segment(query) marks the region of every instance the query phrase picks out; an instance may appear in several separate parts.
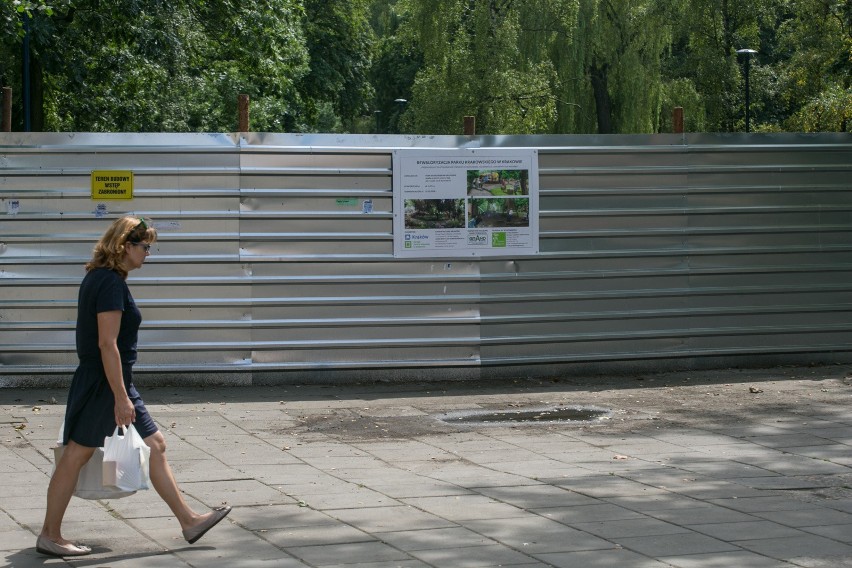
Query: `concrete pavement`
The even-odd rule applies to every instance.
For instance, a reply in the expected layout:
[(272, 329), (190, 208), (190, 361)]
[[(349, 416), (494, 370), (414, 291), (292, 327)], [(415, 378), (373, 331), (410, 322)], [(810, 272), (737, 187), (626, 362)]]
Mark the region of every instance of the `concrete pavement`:
[[(93, 547), (93, 555), (75, 560), (50, 559), (35, 552), (51, 467), (51, 448), (64, 412), (64, 390), (0, 389), (0, 565), (21, 568), (60, 565), (126, 567), (405, 567), (683, 567), (852, 567), (852, 387), (843, 366), (679, 373), (630, 377), (415, 384), (369, 383), (326, 386), (139, 388), (169, 443), (169, 459), (188, 501), (199, 511), (225, 503), (235, 508), (228, 518), (193, 546), (182, 540), (178, 524), (153, 490), (115, 501), (72, 500), (63, 534)], [(606, 410), (605, 418), (586, 423), (546, 421), (546, 413), (533, 423), (460, 424), (443, 420), (471, 410), (509, 412), (570, 408), (576, 405)]]

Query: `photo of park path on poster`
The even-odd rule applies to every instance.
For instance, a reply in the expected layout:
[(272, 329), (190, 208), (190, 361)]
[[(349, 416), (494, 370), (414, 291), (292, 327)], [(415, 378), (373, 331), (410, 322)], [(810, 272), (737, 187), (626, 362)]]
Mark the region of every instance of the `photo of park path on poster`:
[(397, 150), (394, 155), (394, 254), (401, 257), (422, 256), (512, 256), (538, 253), (538, 214), (537, 155), (534, 150), (466, 149), (454, 151)]

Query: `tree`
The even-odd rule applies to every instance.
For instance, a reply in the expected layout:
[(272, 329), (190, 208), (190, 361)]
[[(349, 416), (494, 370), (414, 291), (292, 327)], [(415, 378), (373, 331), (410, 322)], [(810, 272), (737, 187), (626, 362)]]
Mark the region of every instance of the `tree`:
[(257, 131), (303, 131), (311, 129), (310, 117), (305, 111), (305, 98), (299, 90), (299, 81), (308, 71), (308, 51), (302, 25), (304, 14), (300, 0), (257, 0), (250, 2), (235, 0), (187, 0), (192, 2), (199, 20), (203, 25), (203, 42), (194, 52), (190, 77), (205, 87), (195, 97), (196, 108), (204, 104), (213, 120), (206, 121), (197, 116), (193, 130), (214, 131), (227, 131), (233, 128), (236, 115), (237, 93), (245, 93), (251, 97), (251, 129)]
[[(252, 128), (274, 130), (301, 127), (307, 121), (295, 82), (306, 72), (307, 54), (300, 25), (302, 13), (296, 0), (263, 0), (246, 4), (232, 0), (181, 0), (169, 3), (156, 0), (73, 0), (51, 14), (35, 14), (32, 27), (32, 59), (37, 78), (43, 78), (43, 103), (34, 92), (34, 114), (44, 117), (45, 130), (94, 131), (229, 131), (235, 127), (237, 93), (248, 93), (252, 98)], [(19, 66), (20, 58), (8, 43), (3, 49)]]
[(579, 30), (577, 40), (587, 45), (582, 64), (588, 78), (594, 98), (598, 133), (633, 133), (657, 131), (661, 96), (661, 58), (671, 42), (671, 32), (668, 23), (670, 6), (662, 0), (582, 0), (580, 21), (586, 22)]
[[(752, 82), (752, 111), (759, 111), (766, 102), (761, 98), (768, 93), (766, 88), (758, 88), (757, 82), (770, 80), (762, 68), (764, 59), (770, 50), (771, 40), (760, 31), (771, 30), (776, 24), (781, 0), (753, 0), (749, 2), (735, 2), (731, 0), (686, 0), (679, 9), (673, 6), (674, 37), (672, 53), (664, 62), (667, 73), (686, 97), (691, 98), (690, 82), (701, 98), (696, 110), (703, 108), (706, 114), (704, 124), (709, 131), (735, 131), (743, 128), (744, 114), (744, 94), (741, 62), (737, 60), (736, 50), (744, 48), (757, 49), (758, 55), (751, 60)], [(760, 112), (752, 112), (756, 117)]]
[(374, 89), (374, 98), (372, 110), (374, 117), (374, 125), (370, 130), (377, 132), (401, 132), (400, 121), (405, 109), (404, 105), (394, 102), (398, 100), (411, 100), (413, 87), (417, 73), (423, 66), (424, 59), (423, 52), (410, 26), (401, 26), (404, 18), (396, 1), (374, 0), (372, 7), (371, 24), (377, 37), (375, 58), (370, 73), (370, 79)]
[(779, 43), (788, 59), (778, 66), (781, 100), (792, 111), (786, 126), (794, 130), (811, 131), (847, 131), (852, 114), (852, 20), (852, 5), (849, 1), (831, 0), (800, 0), (794, 4), (796, 9), (780, 27)]
[(669, 130), (672, 107), (685, 107), (687, 130), (742, 131), (744, 118), (743, 60), (735, 54), (740, 47), (758, 50), (750, 65), (752, 125), (756, 131), (801, 130), (847, 130), (852, 110), (852, 4), (847, 0), (432, 0), (259, 0), (255, 2), (221, 0), (0, 0), (0, 77), (15, 90), (15, 128), (21, 128), (22, 42), (28, 38), (33, 129), (79, 131), (231, 131), (236, 125), (237, 94), (250, 95), (252, 131), (365, 131), (461, 134), (463, 116), (474, 114), (479, 134), (590, 133), (647, 133)]
[[(70, 0), (1, 0), (0, 5), (0, 17), (2, 24), (0, 39), (0, 78), (4, 86), (13, 85), (16, 92), (23, 94), (24, 75), (27, 77), (27, 88), (32, 91), (31, 99), (37, 103), (34, 121), (36, 126), (41, 127), (43, 122), (41, 113), (43, 92), (42, 69), (38, 57), (31, 57), (32, 53), (31, 45), (49, 35), (50, 29), (40, 25), (55, 16), (57, 10), (61, 11), (67, 8)], [(14, 116), (23, 117), (23, 96), (16, 98), (16, 112)], [(30, 63), (25, 70), (23, 65), (24, 51)], [(17, 120), (19, 130), (23, 125), (23, 118)]]
[(525, 0), (519, 12), (519, 43), (522, 56), (527, 61), (549, 61), (553, 68), (553, 73), (550, 78), (550, 92), (554, 105), (555, 118), (550, 131), (554, 133), (579, 132), (590, 132), (595, 130), (594, 108), (590, 90), (579, 62), (583, 60), (585, 46), (577, 42), (579, 26), (583, 24), (580, 19), (580, 0)]
[(424, 65), (414, 82), (411, 121), (416, 132), (459, 132), (462, 115), (475, 114), (479, 131), (486, 133), (593, 132), (653, 132), (658, 128), (662, 90), (661, 59), (669, 45), (671, 33), (667, 23), (671, 6), (667, 0), (440, 0), (437, 5), (411, 1), (406, 4), (409, 24), (424, 47)]
[(439, 0), (433, 4), (410, 0), (405, 2), (406, 20), (423, 51), (424, 63), (416, 78), (412, 91), (409, 120), (414, 132), (440, 134), (462, 133), (462, 116), (471, 115), (476, 117), (478, 133), (519, 133), (524, 134), (549, 132), (555, 115), (555, 106), (550, 91), (552, 67), (548, 61), (531, 61), (523, 58), (518, 47), (519, 22), (516, 3), (512, 0)]
[(373, 99), (373, 90), (369, 81), (369, 74), (373, 52), (374, 39), (368, 16), (369, 0), (305, 0), (305, 11), (304, 26), (309, 57), (309, 70), (300, 83), (299, 89), (309, 108), (315, 111), (325, 103), (331, 105), (335, 114), (348, 124), (368, 110), (368, 103)]

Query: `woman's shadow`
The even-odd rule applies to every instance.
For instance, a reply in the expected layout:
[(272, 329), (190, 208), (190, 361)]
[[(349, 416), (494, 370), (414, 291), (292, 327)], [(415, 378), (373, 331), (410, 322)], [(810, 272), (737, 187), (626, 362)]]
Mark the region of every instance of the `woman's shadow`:
[[(123, 561), (127, 560), (151, 558), (161, 556), (169, 556), (181, 550), (180, 548), (157, 551), (147, 551), (136, 553), (127, 553), (116, 555), (109, 555), (112, 549), (106, 546), (90, 545), (92, 549), (92, 555), (73, 557), (68, 557), (64, 560), (72, 562), (74, 566), (80, 567), (93, 566), (91, 567), (110, 565), (114, 563), (119, 564)], [(45, 555), (36, 551), (35, 546), (15, 552), (10, 552), (0, 556), (0, 566), (6, 566), (10, 568), (35, 568), (49, 565), (56, 565), (57, 557)], [(215, 550), (214, 546), (203, 546), (193, 545), (192, 550), (197, 551), (206, 549)]]

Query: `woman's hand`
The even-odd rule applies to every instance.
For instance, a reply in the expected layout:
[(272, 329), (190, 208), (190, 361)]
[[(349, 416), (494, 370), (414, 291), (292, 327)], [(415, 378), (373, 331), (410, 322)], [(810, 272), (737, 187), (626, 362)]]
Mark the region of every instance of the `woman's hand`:
[(122, 426), (126, 427), (135, 421), (135, 408), (129, 397), (125, 396), (122, 400), (121, 398), (116, 399), (115, 407), (114, 411), (115, 415), (116, 426)]

